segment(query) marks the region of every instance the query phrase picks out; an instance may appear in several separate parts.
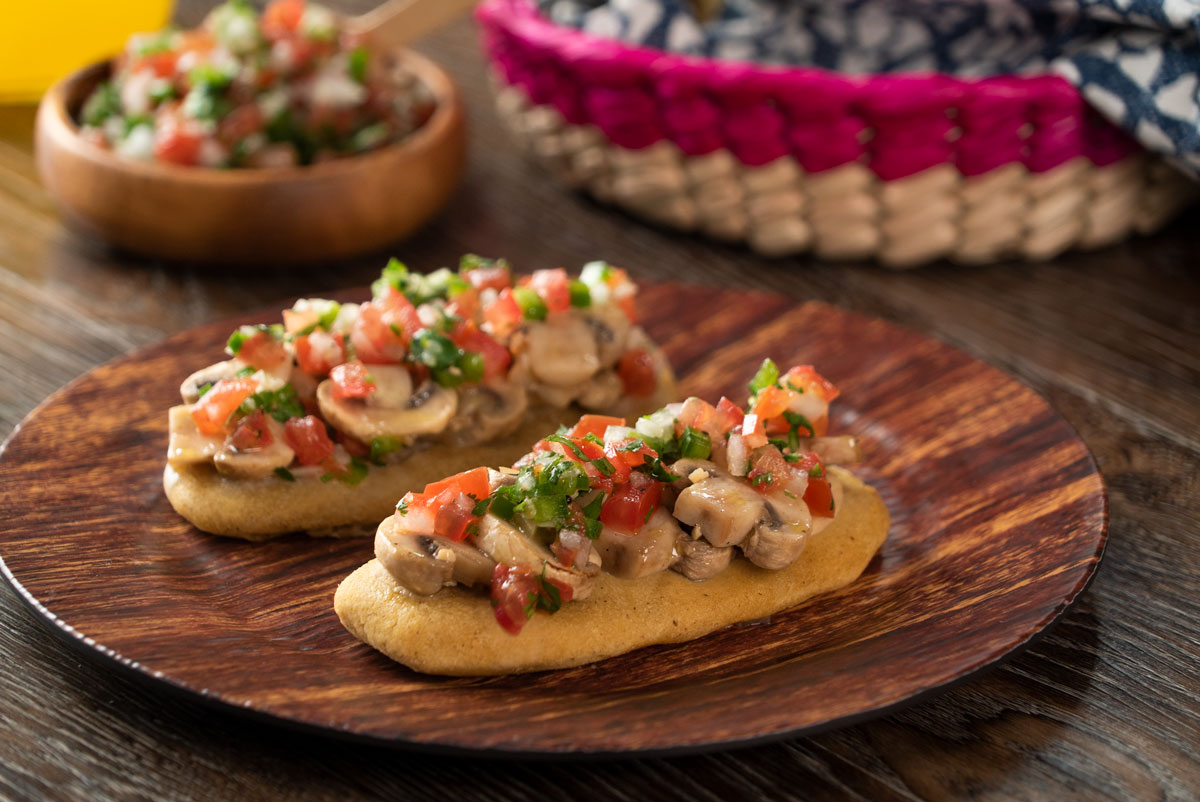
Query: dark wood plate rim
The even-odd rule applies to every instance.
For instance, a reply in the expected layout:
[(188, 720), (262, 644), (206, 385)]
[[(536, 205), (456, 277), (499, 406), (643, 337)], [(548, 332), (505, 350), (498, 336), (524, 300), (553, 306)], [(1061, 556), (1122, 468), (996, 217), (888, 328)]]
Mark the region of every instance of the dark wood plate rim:
[[(1020, 639), (941, 682), (933, 684), (894, 702), (868, 707), (810, 725), (779, 728), (749, 737), (718, 739), (675, 746), (609, 750), (603, 749), (567, 750), (490, 747), (485, 749), (431, 740), (385, 738), (336, 726), (324, 726), (236, 703), (206, 690), (200, 690), (127, 657), (82, 633), (39, 601), (12, 572), (0, 554), (0, 571), (25, 605), (58, 637), (103, 665), (113, 667), (145, 688), (165, 689), (178, 698), (220, 710), (234, 712), (249, 719), (303, 733), (331, 737), (347, 741), (432, 754), (483, 758), (556, 759), (601, 759), (672, 756), (741, 749), (801, 736), (809, 736), (894, 713), (961, 685), (1024, 651), (1051, 628), (1092, 582), (1106, 549), (1109, 518), (1108, 492), (1093, 455), (1072, 425), (1056, 413), (1043, 396), (992, 365), (939, 341), (938, 346), (958, 352), (972, 362), (979, 362), (1035, 395), (1083, 447), (1090, 472), (1100, 481), (1101, 522), (1095, 533), (1095, 555), (1079, 568), (1082, 572), (1074, 586), (1049, 613)], [(27, 423), (91, 375), (90, 370), (50, 395), (25, 417), (0, 445), (0, 461)], [(225, 329), (278, 312), (279, 304), (268, 309), (209, 324), (200, 328)], [(126, 362), (136, 362), (143, 351), (159, 348), (187, 332), (124, 355), (96, 368)], [(889, 321), (884, 324), (923, 340), (932, 339)], [(361, 291), (332, 293), (333, 297), (360, 295)], [(809, 301), (803, 305), (826, 305)], [(863, 319), (868, 316), (845, 312)]]

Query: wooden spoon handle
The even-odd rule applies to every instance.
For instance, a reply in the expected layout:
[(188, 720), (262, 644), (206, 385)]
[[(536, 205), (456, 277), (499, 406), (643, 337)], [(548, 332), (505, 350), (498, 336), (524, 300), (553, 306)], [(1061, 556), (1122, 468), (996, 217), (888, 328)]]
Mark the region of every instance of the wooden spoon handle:
[(475, 4), (476, 0), (388, 0), (368, 13), (347, 20), (347, 27), (351, 32), (366, 35), (388, 47), (400, 47), (441, 26), (459, 16)]

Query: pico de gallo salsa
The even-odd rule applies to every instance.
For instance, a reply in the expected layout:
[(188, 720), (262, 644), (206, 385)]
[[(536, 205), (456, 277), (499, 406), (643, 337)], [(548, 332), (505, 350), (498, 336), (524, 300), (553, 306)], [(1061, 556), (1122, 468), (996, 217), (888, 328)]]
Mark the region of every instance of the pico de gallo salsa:
[(376, 535), (376, 556), (398, 582), (416, 594), (427, 595), (457, 584), (487, 588), (498, 624), (515, 636), (538, 610), (553, 614), (566, 603), (587, 598), (600, 571), (628, 580), (670, 568), (697, 582), (712, 577), (728, 566), (735, 553), (770, 571), (788, 566), (799, 556), (809, 536), (827, 526), (836, 513), (838, 492), (826, 469), (829, 464), (858, 462), (861, 453), (854, 437), (826, 435), (829, 404), (838, 394), (836, 387), (807, 364), (782, 372), (766, 359), (750, 384), (751, 396), (745, 408), (724, 397), (715, 405), (696, 397), (664, 407), (627, 425), (624, 418), (592, 414), (542, 440), (511, 468), (470, 470), (405, 495)]
[(171, 29), (132, 36), (116, 61), (111, 78), (98, 86), (82, 107), (79, 120), (83, 137), (124, 157), (190, 166), (267, 168), (309, 164), (362, 153), (402, 139), (424, 124), (434, 110), (432, 93), (403, 64), (359, 36), (344, 30), (335, 12), (304, 0), (272, 0), (260, 15), (246, 0), (229, 0), (212, 10), (199, 28), (192, 30)]
[[(650, 396), (669, 370), (661, 354), (632, 319), (635, 287), (623, 269), (592, 262), (576, 280), (559, 267), (516, 278), (506, 260), (466, 255), (455, 270), (444, 268), (420, 275), (393, 258), (372, 287), (371, 301), (344, 304), (330, 299), (301, 299), (282, 313), (282, 323), (240, 327), (228, 336), (227, 359), (191, 374), (181, 385), (182, 404), (171, 409), (168, 462), (175, 467), (210, 465), (219, 473), (235, 478), (292, 481), (306, 477), (357, 484), (373, 466), (401, 461), (416, 449), (440, 443), (451, 447), (484, 442), (514, 430), (536, 404), (561, 407), (574, 402), (586, 409), (608, 408), (625, 399)], [(640, 363), (650, 361), (649, 376)]]

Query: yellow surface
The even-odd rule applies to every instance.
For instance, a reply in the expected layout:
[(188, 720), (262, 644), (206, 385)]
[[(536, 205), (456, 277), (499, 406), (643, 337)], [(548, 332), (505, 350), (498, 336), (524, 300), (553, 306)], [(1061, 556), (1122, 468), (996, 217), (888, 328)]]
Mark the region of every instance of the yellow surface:
[(35, 101), (53, 82), (84, 65), (111, 57), (122, 50), (127, 39), (133, 33), (160, 29), (168, 23), (171, 10), (171, 0), (4, 0), (0, 0), (0, 104)]

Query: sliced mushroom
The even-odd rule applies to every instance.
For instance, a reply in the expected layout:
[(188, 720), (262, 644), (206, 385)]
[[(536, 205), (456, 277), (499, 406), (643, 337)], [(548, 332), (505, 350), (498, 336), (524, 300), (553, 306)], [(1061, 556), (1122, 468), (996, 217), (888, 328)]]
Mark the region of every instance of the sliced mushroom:
[(525, 338), (525, 344), (528, 350), (531, 370), (535, 379), (546, 384), (558, 387), (571, 387), (581, 384), (597, 372), (601, 366), (596, 341), (591, 328), (582, 316), (570, 313), (550, 315), (545, 321), (529, 323)]
[(624, 392), (624, 387), (622, 381), (614, 371), (605, 370), (598, 373), (583, 385), (577, 397), (578, 403), (586, 409), (598, 410), (610, 408), (620, 400)]
[(562, 386), (550, 385), (539, 382), (529, 382), (529, 389), (539, 400), (555, 408), (565, 408), (574, 400), (579, 389), (577, 386)]
[(803, 550), (812, 527), (812, 517), (806, 504), (801, 499), (791, 499), (779, 494), (764, 504), (763, 517), (741, 547), (745, 557), (755, 564), (765, 569), (778, 570), (789, 565), (797, 559)]
[(512, 524), (489, 513), (480, 518), (478, 533), (474, 537), (475, 545), (484, 553), (497, 562), (513, 565), (528, 565), (539, 571), (545, 565), (546, 577), (568, 585), (572, 590), (572, 600), (583, 600), (590, 594), (596, 577), (600, 569), (600, 558), (595, 552), (591, 554), (586, 568), (582, 570), (562, 565), (548, 549), (528, 537)]
[(628, 535), (605, 525), (595, 543), (604, 571), (622, 579), (633, 579), (666, 570), (675, 559), (675, 543), (683, 534), (675, 520), (665, 508), (658, 506), (636, 535)]
[(272, 441), (266, 446), (242, 450), (236, 449), (226, 440), (220, 451), (213, 456), (213, 463), (219, 473), (235, 478), (246, 479), (260, 478), (272, 475), (277, 468), (286, 468), (294, 459), (294, 451), (286, 442), (284, 425), (269, 417), (264, 419)]
[(168, 463), (177, 467), (208, 462), (222, 449), (225, 440), (224, 436), (210, 436), (202, 434), (198, 429), (187, 405), (177, 405), (169, 409), (169, 426)]
[(850, 465), (856, 464), (862, 460), (862, 451), (857, 437), (848, 435), (824, 436), (801, 441), (801, 449), (814, 451), (825, 464)]
[(317, 400), (322, 415), (336, 428), (368, 443), (375, 437), (400, 437), (437, 433), (444, 430), (458, 408), (458, 394), (429, 380), (415, 392), (411, 392), (411, 381), (405, 368), (392, 365), (371, 365), (369, 372), (376, 384), (376, 391), (370, 394), (365, 401), (357, 399), (334, 399), (332, 382), (326, 379), (317, 386)]
[(233, 359), (213, 364), (194, 372), (183, 381), (180, 387), (180, 393), (183, 401), (187, 404), (193, 404), (200, 398), (202, 388), (206, 385), (211, 385), (223, 379), (232, 377), (246, 364)]
[(702, 537), (715, 547), (724, 547), (738, 545), (744, 540), (762, 517), (764, 504), (763, 497), (747, 485), (725, 475), (713, 475), (680, 491), (674, 505), (674, 515), (682, 522), (693, 526), (695, 537)]
[(627, 315), (616, 304), (606, 304), (589, 308), (584, 318), (591, 328), (595, 340), (600, 366), (606, 368), (614, 366), (628, 347), (629, 335), (632, 325)]
[(465, 446), (492, 440), (513, 431), (520, 423), (528, 407), (528, 394), (522, 384), (508, 380), (469, 386), (459, 390), (459, 400), (457, 412), (448, 425), (446, 431), (447, 438), (456, 445)]
[(703, 539), (694, 539), (689, 535), (681, 531), (675, 546), (677, 559), (670, 567), (692, 581), (703, 581), (716, 575), (728, 567), (733, 555), (734, 548), (730, 547), (719, 548), (713, 546)]
[(466, 585), (489, 584), (496, 563), (470, 544), (457, 542), (432, 534), (422, 534), (405, 531), (396, 523), (395, 516), (390, 516), (381, 523), (377, 531), (374, 544), (376, 557), (397, 581), (412, 592), (421, 595), (432, 595), (444, 587), (460, 583)]

